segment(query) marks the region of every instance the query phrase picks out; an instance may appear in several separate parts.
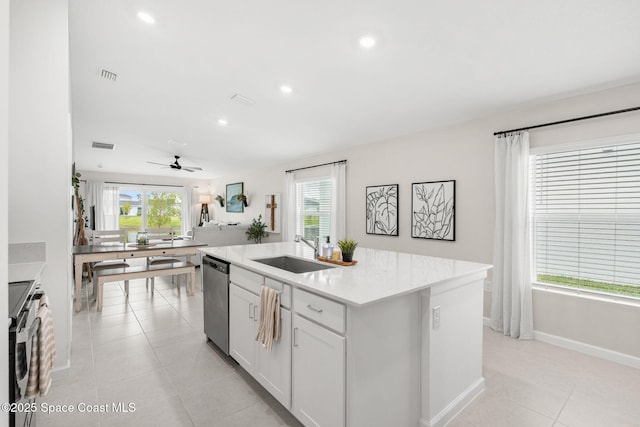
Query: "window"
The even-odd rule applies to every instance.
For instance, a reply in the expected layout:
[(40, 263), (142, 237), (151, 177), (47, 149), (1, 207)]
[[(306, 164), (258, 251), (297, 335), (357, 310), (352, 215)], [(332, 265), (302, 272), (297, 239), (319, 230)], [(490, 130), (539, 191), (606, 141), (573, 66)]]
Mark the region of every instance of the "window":
[(180, 233), (182, 229), (182, 205), (183, 195), (181, 191), (169, 191), (165, 188), (150, 190), (122, 186), (119, 190), (119, 205), (120, 209), (119, 220), (119, 228), (131, 231), (137, 231), (150, 228), (173, 228), (176, 232)]
[(313, 240), (316, 236), (329, 236), (331, 233), (331, 218), (332, 182), (330, 178), (312, 180), (296, 181), (296, 221), (295, 232), (307, 239)]
[(640, 143), (568, 151), (532, 156), (531, 177), (535, 190), (531, 192), (535, 198), (532, 208), (534, 232), (534, 260), (537, 282), (587, 289), (594, 291), (640, 297)]

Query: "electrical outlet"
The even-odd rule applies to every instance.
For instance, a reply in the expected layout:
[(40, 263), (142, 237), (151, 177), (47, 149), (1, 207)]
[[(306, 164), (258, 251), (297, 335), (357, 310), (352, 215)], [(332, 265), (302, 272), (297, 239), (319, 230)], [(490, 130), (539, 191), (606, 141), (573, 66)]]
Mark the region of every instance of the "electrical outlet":
[(437, 330), (440, 326), (440, 306), (437, 306), (433, 308), (432, 319), (432, 328)]

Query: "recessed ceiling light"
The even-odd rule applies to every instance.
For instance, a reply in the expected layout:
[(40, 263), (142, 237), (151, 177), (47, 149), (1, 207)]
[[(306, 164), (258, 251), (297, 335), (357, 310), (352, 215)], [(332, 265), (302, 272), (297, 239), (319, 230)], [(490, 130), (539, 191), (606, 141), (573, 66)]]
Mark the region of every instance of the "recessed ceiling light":
[(221, 119), (217, 119), (219, 120), (217, 121), (220, 126), (226, 126), (228, 125), (228, 121), (226, 119), (220, 118)]
[(285, 94), (291, 94), (293, 90), (291, 86), (287, 85), (281, 85), (280, 87), (280, 91)]
[(364, 36), (359, 39), (359, 43), (362, 48), (369, 49), (373, 48), (376, 44), (376, 40), (374, 37), (370, 36)]
[(154, 24), (155, 22), (155, 18), (151, 15), (146, 12), (140, 11), (137, 14), (138, 18), (142, 21), (148, 24)]
[(170, 144), (180, 146), (185, 146), (188, 144), (186, 143), (177, 141), (173, 139), (169, 139), (167, 142)]

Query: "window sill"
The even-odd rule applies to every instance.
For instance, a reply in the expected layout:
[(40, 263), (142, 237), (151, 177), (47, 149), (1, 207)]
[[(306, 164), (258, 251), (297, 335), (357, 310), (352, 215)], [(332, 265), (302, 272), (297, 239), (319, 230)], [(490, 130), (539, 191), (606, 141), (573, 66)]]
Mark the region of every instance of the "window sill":
[(578, 297), (606, 302), (626, 305), (631, 306), (640, 307), (640, 298), (621, 295), (616, 295), (600, 292), (563, 286), (537, 282), (532, 282), (532, 289), (542, 291)]

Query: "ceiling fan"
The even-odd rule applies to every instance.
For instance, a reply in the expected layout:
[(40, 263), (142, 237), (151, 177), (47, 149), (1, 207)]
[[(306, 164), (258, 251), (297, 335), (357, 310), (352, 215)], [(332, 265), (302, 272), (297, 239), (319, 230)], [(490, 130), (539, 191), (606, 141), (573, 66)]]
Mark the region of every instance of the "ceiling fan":
[(184, 170), (189, 172), (202, 171), (202, 168), (193, 166), (184, 166), (179, 163), (179, 160), (180, 156), (176, 155), (174, 156), (175, 160), (174, 162), (167, 165), (168, 164), (159, 163), (155, 162), (147, 161), (147, 163), (169, 167), (176, 170)]

